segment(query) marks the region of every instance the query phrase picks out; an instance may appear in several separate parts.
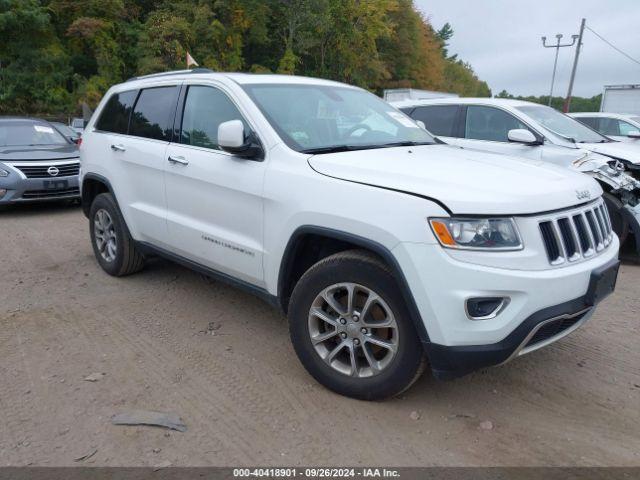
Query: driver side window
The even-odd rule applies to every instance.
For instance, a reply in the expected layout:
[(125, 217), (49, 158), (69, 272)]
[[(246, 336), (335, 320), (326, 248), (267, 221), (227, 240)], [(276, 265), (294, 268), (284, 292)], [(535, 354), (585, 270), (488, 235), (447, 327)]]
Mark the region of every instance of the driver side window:
[(245, 131), (248, 131), (248, 125), (236, 107), (226, 94), (216, 88), (207, 86), (188, 86), (182, 121), (180, 143), (195, 146), (219, 150), (218, 141), (218, 126), (222, 123), (232, 120), (241, 120), (245, 127)]
[(504, 111), (497, 108), (492, 107), (469, 105), (467, 109), (465, 128), (465, 138), (470, 139), (500, 142), (508, 142), (508, 131), (514, 129), (524, 129), (529, 130), (527, 126), (512, 115)]

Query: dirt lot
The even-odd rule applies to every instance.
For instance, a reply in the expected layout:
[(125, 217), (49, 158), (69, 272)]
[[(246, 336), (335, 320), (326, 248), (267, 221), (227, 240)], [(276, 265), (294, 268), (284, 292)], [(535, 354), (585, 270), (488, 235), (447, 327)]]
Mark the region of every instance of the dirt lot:
[[(589, 324), (557, 344), (516, 361), (451, 382), (438, 382), (426, 375), (404, 397), (380, 403), (354, 401), (331, 393), (315, 383), (299, 364), (290, 345), (285, 318), (258, 299), (165, 261), (156, 261), (140, 274), (123, 279), (110, 278), (100, 270), (89, 247), (87, 222), (78, 208), (49, 206), (0, 211), (0, 465), (80, 465), (74, 459), (98, 449), (84, 465), (156, 465), (167, 461), (174, 465), (546, 465), (640, 465), (640, 266), (623, 265), (616, 294), (604, 302)], [(189, 427), (185, 434), (151, 427), (111, 426), (110, 416), (132, 409), (151, 409), (177, 412)], [(95, 383), (83, 379), (96, 371), (107, 374)], [(480, 423), (490, 421), (493, 428), (481, 428)]]

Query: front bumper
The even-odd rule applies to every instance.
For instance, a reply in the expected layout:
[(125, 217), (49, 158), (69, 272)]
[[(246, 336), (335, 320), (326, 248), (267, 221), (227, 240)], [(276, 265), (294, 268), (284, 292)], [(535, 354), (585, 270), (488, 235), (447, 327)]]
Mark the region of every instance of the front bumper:
[[(31, 202), (53, 201), (79, 198), (80, 194), (79, 187), (79, 175), (67, 176), (59, 176), (47, 178), (27, 178), (15, 169), (11, 169), (8, 177), (0, 177), (0, 191), (7, 190), (4, 194), (0, 196), (0, 205)], [(0, 165), (4, 170), (8, 167)]]
[[(617, 276), (617, 258), (619, 243), (616, 237), (608, 248), (595, 257), (569, 266), (544, 270), (519, 270), (490, 267), (462, 262), (453, 258), (436, 245), (412, 244), (401, 244), (393, 250), (406, 277), (428, 335), (423, 341), (435, 376), (439, 378), (454, 378), (484, 367), (499, 364), (552, 342), (571, 332), (586, 322), (593, 312), (593, 307), (604, 295), (598, 296), (595, 302), (592, 291), (593, 279), (603, 270), (614, 269)], [(472, 297), (494, 297), (509, 297), (509, 304), (494, 318), (483, 320), (470, 320), (464, 310), (465, 299)]]

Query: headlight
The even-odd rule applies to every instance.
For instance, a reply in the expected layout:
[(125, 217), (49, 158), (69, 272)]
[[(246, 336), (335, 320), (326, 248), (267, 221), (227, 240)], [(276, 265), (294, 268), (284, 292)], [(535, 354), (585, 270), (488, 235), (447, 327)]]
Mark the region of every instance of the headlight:
[(8, 171), (1, 168), (0, 169), (0, 177), (6, 177), (10, 174), (9, 173)]
[(432, 229), (442, 246), (457, 249), (492, 250), (512, 251), (524, 248), (515, 223), (512, 218), (451, 218), (430, 218), (429, 221)]

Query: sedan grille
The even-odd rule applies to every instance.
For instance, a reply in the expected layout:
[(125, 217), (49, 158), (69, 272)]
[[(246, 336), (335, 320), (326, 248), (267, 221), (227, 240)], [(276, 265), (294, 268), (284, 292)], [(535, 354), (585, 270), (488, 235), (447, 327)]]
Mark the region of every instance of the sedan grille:
[(18, 169), (28, 178), (47, 178), (58, 177), (75, 176), (79, 174), (79, 169), (80, 165), (78, 161), (73, 163), (42, 165), (28, 165), (22, 164), (13, 166)]
[(43, 199), (74, 196), (79, 196), (80, 192), (78, 187), (59, 190), (33, 190), (25, 191), (22, 195), (22, 199)]
[(546, 219), (538, 224), (549, 262), (553, 265), (558, 265), (568, 262), (574, 262), (583, 258), (587, 258), (598, 253), (610, 245), (613, 239), (613, 232), (610, 219), (605, 205), (602, 201), (592, 204), (577, 212), (573, 211), (569, 214), (565, 213), (557, 214), (553, 219)]

